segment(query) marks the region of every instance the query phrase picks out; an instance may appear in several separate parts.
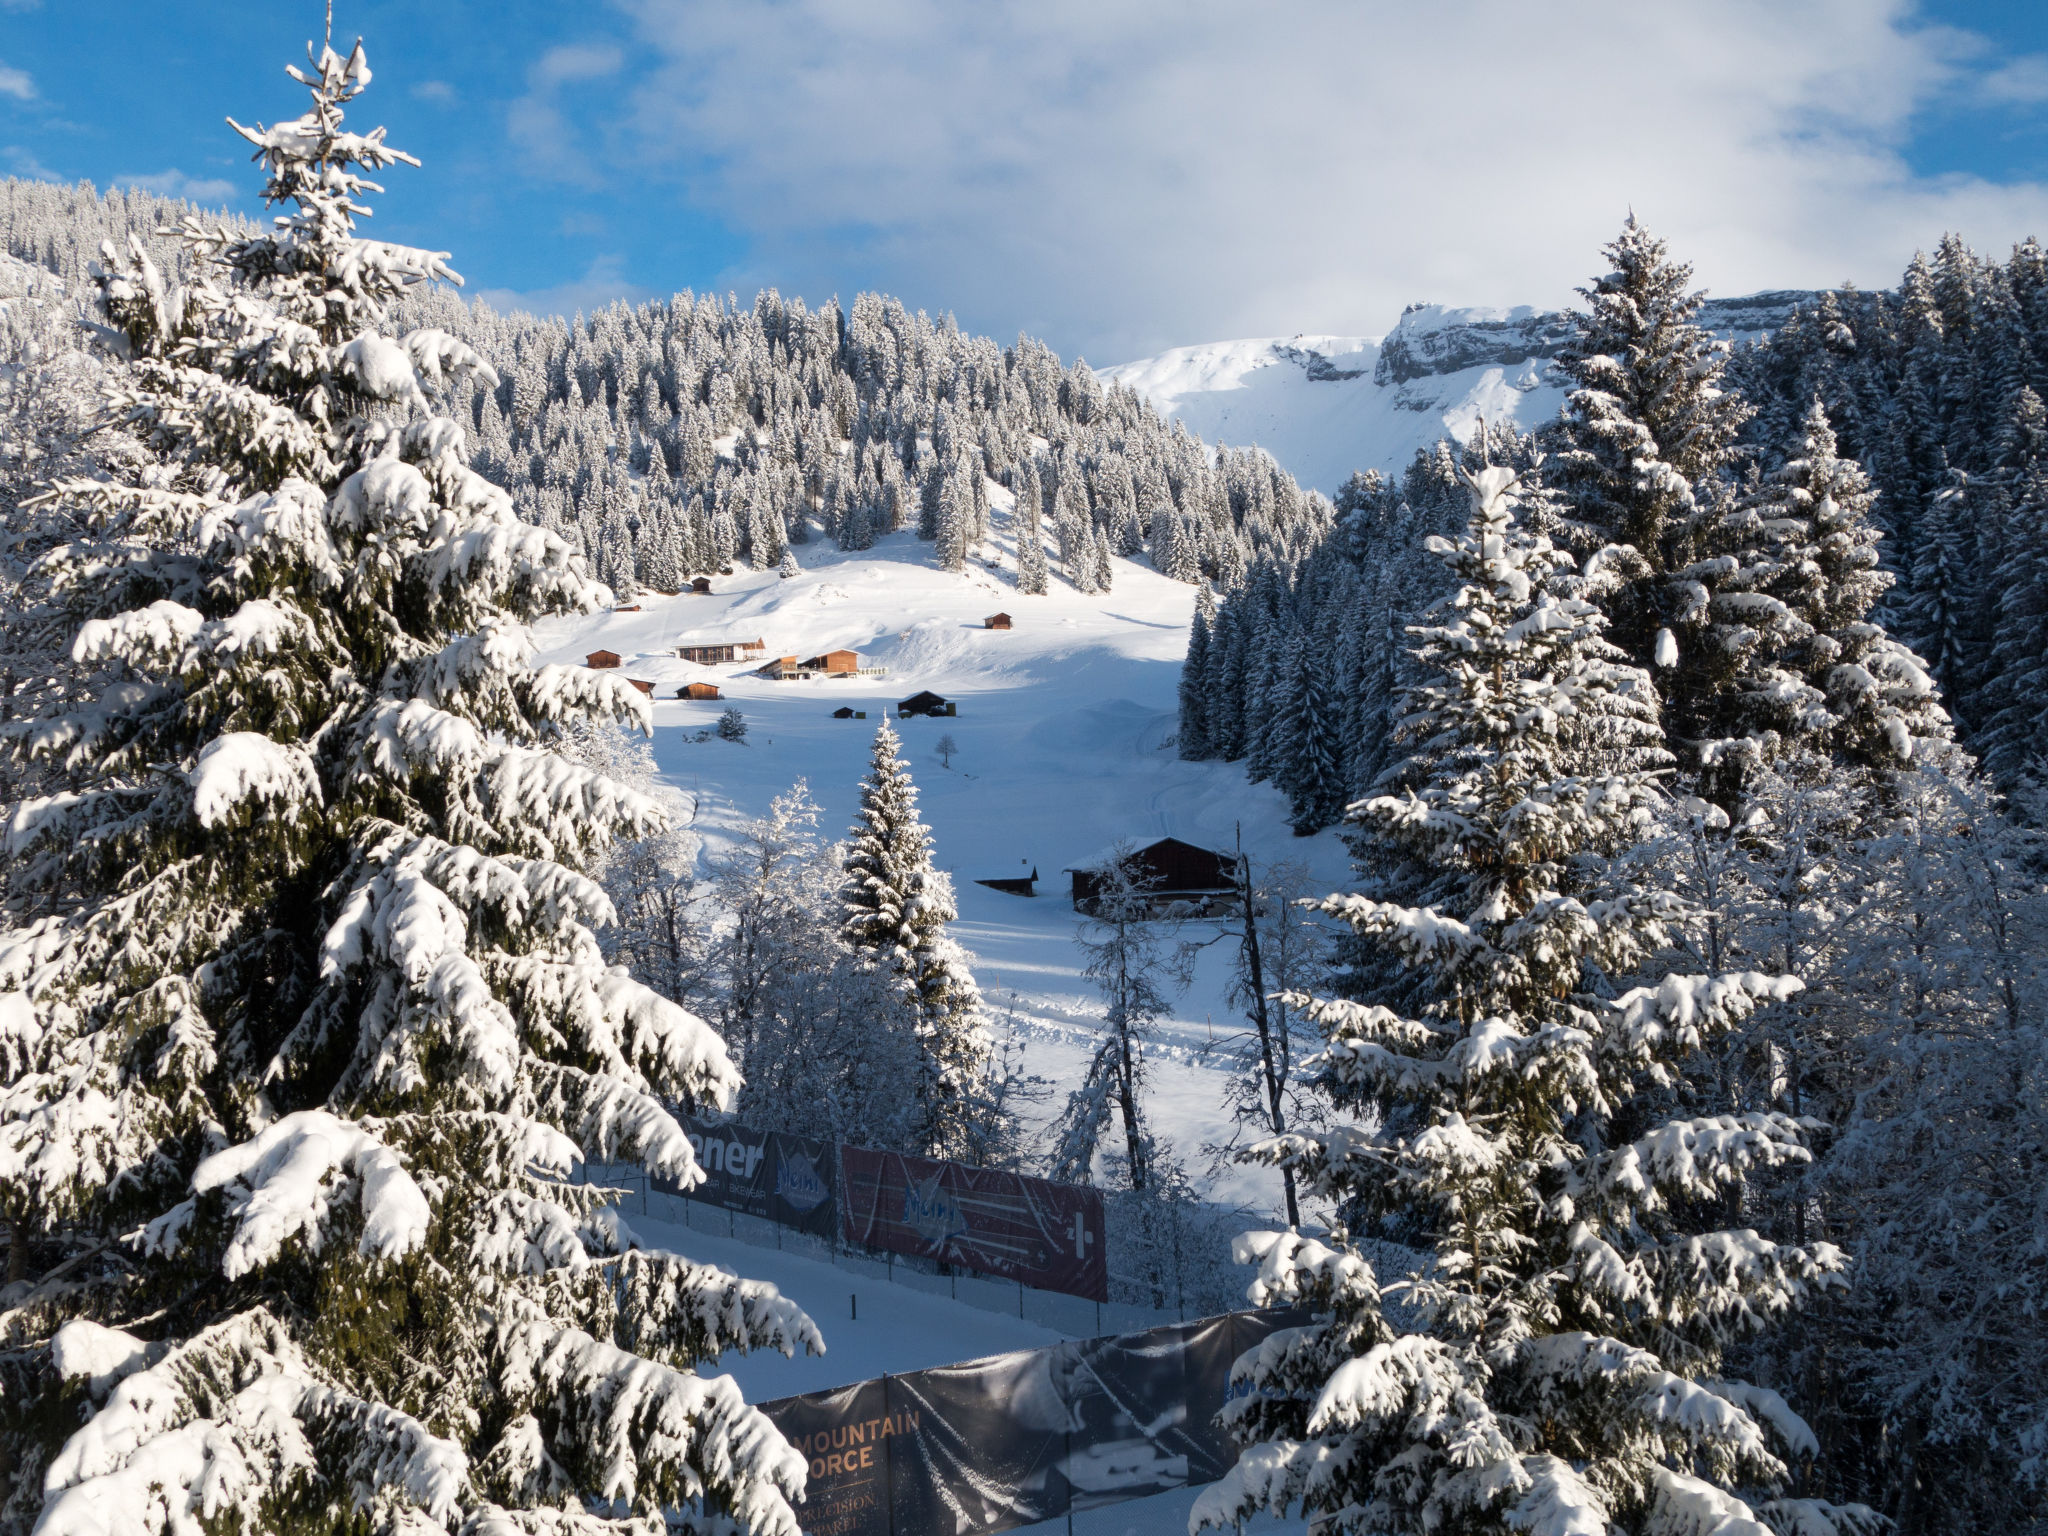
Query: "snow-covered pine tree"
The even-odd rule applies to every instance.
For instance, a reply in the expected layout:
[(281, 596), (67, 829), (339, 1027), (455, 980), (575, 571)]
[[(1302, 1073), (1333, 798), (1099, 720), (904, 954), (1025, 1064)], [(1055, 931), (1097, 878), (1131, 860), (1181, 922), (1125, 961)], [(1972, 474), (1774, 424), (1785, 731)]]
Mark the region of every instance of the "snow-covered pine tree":
[(1190, 625), (1189, 640), (1178, 689), (1177, 751), (1181, 758), (1195, 762), (1212, 757), (1215, 749), (1209, 726), (1209, 658), (1216, 607), (1212, 590), (1205, 582), (1199, 591)]
[(885, 719), (877, 729), (868, 776), (863, 781), (859, 816), (846, 844), (843, 938), (896, 980), (917, 1054), (911, 1148), (931, 1157), (963, 1157), (982, 1138), (975, 1121), (989, 1110), (985, 1090), (991, 1051), (976, 986), (961, 949), (945, 930), (957, 915), (949, 877), (932, 865), (929, 829), (918, 819), (917, 796), (895, 732)]
[(964, 569), (972, 507), (971, 498), (963, 472), (956, 466), (944, 473), (939, 495), (934, 528), (937, 562), (941, 570), (958, 571)]
[(1049, 580), (1042, 526), (1042, 498), (1039, 480), (1031, 459), (1027, 456), (1012, 479), (1015, 496), (1014, 528), (1017, 546), (1017, 586), (1020, 593), (1028, 595), (1045, 595)]
[(1926, 663), (1876, 622), (1875, 609), (1895, 578), (1881, 566), (1873, 507), (1876, 495), (1858, 463), (1842, 456), (1825, 407), (1816, 400), (1803, 418), (1797, 449), (1772, 479), (1775, 508), (1801, 536), (1789, 557), (1806, 576), (1792, 605), (1808, 634), (1796, 652), (1795, 668), (1812, 695), (1826, 703), (1813, 740), (1845, 763), (1881, 767), (1900, 767), (1950, 739), (1951, 727)]
[(603, 600), (559, 538), (518, 522), (508, 496), (465, 466), (463, 431), (428, 402), (479, 360), (442, 331), (381, 335), (378, 321), (409, 286), (454, 276), (441, 255), (355, 237), (372, 172), (409, 158), (341, 119), (371, 77), (362, 48), (310, 55), (311, 109), (295, 120), (246, 130), (282, 214), (267, 234), (183, 225), (201, 281), (173, 290), (137, 245), (95, 277), (98, 336), (127, 363), (111, 402), (162, 458), (136, 481), (63, 480), (45, 498), (77, 515), (87, 534), (45, 564), (48, 594), (79, 619), (65, 699), (13, 737), (18, 749), (62, 760), (70, 787), (14, 809), (11, 888), (41, 896), (0, 943), (0, 1196), (12, 1224), (1, 1434), (11, 1461), (6, 1521), (53, 1535), (197, 1528), (551, 1532), (660, 1529), (660, 1513), (793, 1536), (804, 1465), (729, 1380), (693, 1369), (730, 1347), (816, 1345), (816, 1328), (770, 1288), (634, 1244), (604, 1189), (565, 1181), (580, 1160), (625, 1161), (687, 1181), (697, 1170), (662, 1096), (724, 1104), (738, 1082), (710, 1028), (603, 963), (594, 933), (612, 909), (578, 862), (661, 821), (658, 806), (550, 748), (560, 724), (593, 716), (645, 723), (644, 705), (615, 675), (532, 665), (524, 618)]
[(1303, 632), (1290, 652), (1295, 674), (1292, 687), (1282, 694), (1291, 716), (1284, 727), (1282, 760), (1276, 765), (1276, 784), (1290, 797), (1290, 821), (1297, 836), (1308, 836), (1340, 818), (1348, 798), (1341, 762), (1342, 750), (1340, 708), (1331, 677), (1333, 658), (1317, 636)]
[[(1690, 915), (1674, 895), (1609, 883), (1609, 858), (1635, 841), (1658, 797), (1654, 769), (1620, 768), (1607, 732), (1618, 718), (1655, 730), (1647, 678), (1603, 638), (1604, 618), (1590, 603), (1546, 590), (1564, 556), (1513, 521), (1514, 472), (1490, 467), (1472, 476), (1473, 516), (1463, 537), (1434, 543), (1462, 584), (1437, 624), (1416, 630), (1425, 680), (1407, 693), (1400, 735), (1417, 749), (1403, 792), (1367, 801), (1359, 814), (1390, 853), (1439, 870), (1432, 906), (1337, 894), (1318, 905), (1421, 972), (1425, 1005), (1411, 1018), (1376, 1004), (1297, 998), (1329, 1040), (1323, 1068), (1339, 1102), (1361, 1117), (1331, 1132), (1275, 1138), (1253, 1150), (1350, 1214), (1327, 1243), (1292, 1231), (1242, 1236), (1238, 1256), (1260, 1267), (1252, 1299), (1307, 1304), (1321, 1317), (1249, 1357), (1224, 1421), (1247, 1447), (1234, 1471), (1197, 1501), (1192, 1528), (1224, 1528), (1259, 1510), (1301, 1505), (1328, 1532), (1512, 1531), (1547, 1536), (1761, 1530), (1747, 1498), (1780, 1485), (1813, 1436), (1778, 1395), (1718, 1376), (1726, 1343), (1838, 1280), (1844, 1256), (1825, 1244), (1793, 1248), (1709, 1224), (1741, 1189), (1746, 1169), (1806, 1158), (1803, 1125), (1783, 1113), (1701, 1114), (1659, 1123), (1645, 1109), (1687, 1096), (1686, 1068), (1704, 1042), (1800, 983), (1755, 973), (1666, 976), (1613, 997), (1600, 978), (1634, 974)], [(1386, 1290), (1417, 1328), (1404, 1333), (1381, 1310), (1382, 1287), (1350, 1234), (1402, 1218), (1430, 1244), (1429, 1261)], [(1784, 1509), (1811, 1531), (1856, 1529), (1860, 1516), (1806, 1501)]]
[(1697, 657), (1675, 643), (1673, 632), (1704, 624), (1712, 561), (1728, 554), (1712, 535), (1726, 526), (1719, 513), (1737, 435), (1752, 412), (1740, 394), (1722, 387), (1726, 348), (1694, 322), (1704, 295), (1687, 290), (1692, 269), (1671, 259), (1664, 244), (1631, 217), (1605, 250), (1613, 269), (1579, 292), (1587, 304), (1557, 362), (1574, 387), (1554, 432), (1558, 441), (1550, 471), (1572, 500), (1566, 532), (1597, 554), (1588, 571), (1612, 620), (1613, 639), (1639, 668), (1658, 668), (1668, 736), (1688, 756), (1710, 729), (1694, 714), (1719, 685), (1720, 652)]

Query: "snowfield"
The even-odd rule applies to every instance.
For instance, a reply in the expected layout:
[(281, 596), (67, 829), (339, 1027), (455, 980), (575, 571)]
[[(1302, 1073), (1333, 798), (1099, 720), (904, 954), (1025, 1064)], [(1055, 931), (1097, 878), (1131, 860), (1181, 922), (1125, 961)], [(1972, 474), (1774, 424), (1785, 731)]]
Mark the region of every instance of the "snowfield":
[[(1285, 799), (1269, 785), (1249, 785), (1239, 764), (1181, 762), (1174, 749), (1176, 691), (1196, 589), (1120, 559), (1111, 592), (1081, 597), (1056, 576), (1048, 596), (1016, 592), (1007, 493), (991, 487), (996, 540), (961, 574), (934, 569), (932, 546), (898, 532), (856, 556), (813, 542), (794, 551), (808, 569), (791, 579), (752, 570), (713, 579), (714, 595), (641, 596), (641, 611), (552, 620), (537, 629), (542, 661), (578, 661), (599, 648), (620, 654), (622, 673), (655, 683), (653, 751), (660, 770), (692, 803), (706, 858), (797, 779), (806, 780), (833, 838), (851, 825), (876, 725), (897, 700), (927, 688), (957, 702), (958, 717), (896, 720), (934, 839), (934, 862), (953, 876), (961, 916), (952, 933), (970, 952), (993, 1026), (1024, 1044), (1026, 1070), (1046, 1079), (1051, 1092), (1026, 1110), (1034, 1124), (1050, 1122), (1083, 1072), (1103, 1010), (1072, 943), (1077, 926), (1064, 871), (1126, 837), (1143, 842), (1167, 835), (1224, 850), (1242, 841), (1256, 863), (1298, 859), (1330, 890), (1347, 882), (1348, 858), (1334, 831), (1297, 839), (1287, 825)], [(1183, 937), (1213, 942), (1151, 1053), (1153, 1119), (1210, 1196), (1268, 1215), (1278, 1208), (1277, 1175), (1233, 1167), (1209, 1178), (1202, 1147), (1225, 1130), (1219, 1107), (1223, 1063), (1210, 1049), (1239, 1037), (1243, 1021), (1225, 1000), (1232, 946), (1215, 923), (1189, 923)], [(849, 648), (886, 676), (778, 682), (756, 675), (757, 661), (706, 668), (676, 658), (679, 643), (764, 639), (767, 657)], [(741, 709), (749, 729), (745, 743), (698, 739), (729, 705)], [(1039, 873), (1036, 898), (1002, 894), (976, 880)], [(680, 684), (715, 681), (721, 700), (676, 700)], [(949, 733), (960, 747), (948, 771), (933, 749)], [(990, 631), (981, 622), (998, 610), (1014, 614), (1015, 629)], [(838, 706), (867, 711), (867, 720), (832, 718)]]
[[(1556, 416), (1567, 392), (1552, 362), (1568, 331), (1561, 313), (1520, 306), (1510, 309), (1412, 305), (1383, 338), (1308, 334), (1192, 345), (1100, 371), (1103, 379), (1125, 384), (1207, 443), (1265, 449), (1304, 486), (1334, 494), (1353, 472), (1371, 468), (1398, 475), (1421, 450), (1446, 436), (1465, 442), (1480, 418), (1529, 430)], [(1814, 296), (1801, 291), (1771, 291), (1740, 298), (1707, 300), (1700, 325), (1737, 345), (1774, 331), (1796, 305)]]
[[(1540, 360), (1481, 364), (1399, 382), (1380, 382), (1380, 363), (1388, 338), (1300, 335), (1288, 338), (1261, 338), (1182, 347), (1139, 361), (1103, 370), (1102, 377), (1131, 386), (1165, 415), (1181, 421), (1206, 442), (1263, 448), (1307, 487), (1334, 494), (1354, 471), (1372, 469), (1398, 474), (1418, 451), (1449, 435), (1463, 442), (1481, 417), (1528, 429), (1556, 414), (1565, 393)], [(1494, 311), (1446, 311), (1453, 316), (1491, 316)]]

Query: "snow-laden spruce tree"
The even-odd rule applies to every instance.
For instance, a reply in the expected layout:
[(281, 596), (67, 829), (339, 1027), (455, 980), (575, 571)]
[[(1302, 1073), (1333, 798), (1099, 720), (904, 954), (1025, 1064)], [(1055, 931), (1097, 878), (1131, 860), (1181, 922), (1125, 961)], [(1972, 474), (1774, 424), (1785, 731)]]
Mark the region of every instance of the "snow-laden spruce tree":
[(1753, 412), (1739, 393), (1722, 387), (1727, 348), (1695, 323), (1704, 295), (1690, 290), (1691, 268), (1672, 259), (1665, 245), (1631, 216), (1605, 252), (1613, 268), (1579, 292), (1587, 305), (1558, 361), (1573, 388), (1553, 432), (1558, 442), (1549, 470), (1570, 499), (1566, 528), (1588, 558), (1586, 588), (1612, 616), (1612, 638), (1638, 667), (1655, 670), (1665, 702), (1665, 728), (1688, 763), (1714, 724), (1700, 715), (1746, 647), (1704, 642), (1703, 630), (1729, 615), (1709, 612), (1709, 597), (1730, 564), (1748, 564), (1738, 538), (1749, 526), (1724, 518), (1737, 435)]
[(463, 430), (429, 402), (478, 359), (443, 332), (381, 335), (379, 319), (408, 286), (454, 277), (442, 255), (358, 238), (370, 175), (407, 157), (342, 119), (371, 76), (360, 46), (292, 72), (313, 98), (299, 119), (246, 130), (281, 216), (253, 238), (188, 222), (181, 233), (209, 278), (170, 289), (137, 245), (97, 273), (97, 335), (125, 362), (112, 406), (159, 456), (136, 480), (62, 480), (45, 497), (80, 520), (80, 536), (39, 563), (43, 594), (77, 617), (62, 700), (11, 737), (17, 750), (60, 764), (67, 787), (14, 807), (6, 830), (17, 923), (0, 941), (0, 1194), (11, 1236), (0, 1427), (10, 1465), (6, 1524), (55, 1536), (208, 1528), (505, 1532), (660, 1531), (664, 1514), (792, 1536), (804, 1465), (730, 1380), (693, 1369), (729, 1347), (816, 1345), (815, 1327), (771, 1288), (635, 1244), (604, 1189), (566, 1180), (582, 1161), (627, 1161), (687, 1182), (697, 1170), (664, 1096), (720, 1105), (738, 1086), (722, 1044), (705, 1024), (604, 964), (594, 934), (612, 908), (578, 864), (612, 840), (659, 826), (659, 806), (552, 749), (562, 724), (597, 715), (645, 724), (644, 704), (613, 674), (533, 664), (524, 619), (604, 600), (559, 538), (517, 520), (508, 496), (466, 467)]
[[(1257, 1510), (1300, 1505), (1325, 1532), (1517, 1532), (1530, 1536), (1761, 1531), (1747, 1499), (1782, 1482), (1813, 1436), (1778, 1395), (1718, 1376), (1724, 1345), (1838, 1279), (1845, 1259), (1825, 1243), (1792, 1248), (1717, 1222), (1738, 1198), (1746, 1169), (1805, 1158), (1804, 1126), (1783, 1113), (1699, 1114), (1658, 1123), (1645, 1106), (1684, 1098), (1694, 1053), (1756, 1007), (1797, 991), (1795, 978), (1757, 974), (1667, 975), (1614, 996), (1604, 979), (1635, 974), (1690, 914), (1675, 896), (1612, 882), (1607, 860), (1639, 837), (1659, 796), (1653, 768), (1615, 768), (1614, 721), (1654, 728), (1647, 679), (1605, 640), (1600, 611), (1544, 587), (1563, 556), (1514, 523), (1514, 473), (1490, 467), (1472, 476), (1472, 521), (1458, 541), (1433, 540), (1460, 584), (1437, 624), (1415, 630), (1424, 679), (1407, 693), (1400, 732), (1417, 753), (1406, 791), (1365, 801), (1355, 812), (1391, 853), (1441, 870), (1429, 907), (1334, 895), (1318, 905), (1423, 974), (1423, 1005), (1406, 1018), (1378, 1004), (1297, 998), (1327, 1035), (1326, 1080), (1355, 1120), (1324, 1133), (1272, 1138), (1253, 1154), (1289, 1167), (1364, 1233), (1394, 1218), (1427, 1240), (1428, 1262), (1385, 1288), (1341, 1225), (1327, 1243), (1293, 1232), (1246, 1234), (1238, 1257), (1259, 1266), (1253, 1300), (1305, 1303), (1320, 1316), (1242, 1360), (1227, 1423), (1248, 1446), (1235, 1469), (1197, 1502), (1192, 1527), (1226, 1527)], [(1808, 1503), (1805, 1531), (1828, 1531), (1840, 1512)]]
[(982, 1138), (975, 1122), (987, 1109), (985, 1090), (991, 1051), (978, 991), (962, 951), (945, 930), (957, 915), (949, 877), (932, 866), (929, 830), (918, 818), (916, 790), (899, 750), (901, 741), (885, 719), (876, 732), (869, 775), (863, 780), (859, 816), (846, 842), (843, 935), (846, 942), (896, 979), (917, 1047), (911, 1141), (914, 1150), (933, 1157), (967, 1157)]

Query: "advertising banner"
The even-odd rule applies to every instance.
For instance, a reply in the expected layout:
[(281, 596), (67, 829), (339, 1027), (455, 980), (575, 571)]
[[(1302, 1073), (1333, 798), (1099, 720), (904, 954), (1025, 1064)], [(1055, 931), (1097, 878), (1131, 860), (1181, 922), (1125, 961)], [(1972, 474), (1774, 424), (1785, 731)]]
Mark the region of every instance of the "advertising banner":
[(841, 1145), (838, 1195), (843, 1235), (850, 1241), (893, 1252), (924, 1256), (1032, 1286), (1101, 1301), (1108, 1300), (1103, 1207), (1099, 1191), (1089, 1187), (1059, 1184), (1012, 1173)]
[(805, 1498), (794, 1507), (804, 1536), (891, 1536), (889, 1457), (891, 1444), (908, 1423), (890, 1414), (886, 1402), (885, 1379), (771, 1402), (761, 1408), (788, 1442), (807, 1458), (808, 1474)]
[(762, 1410), (809, 1461), (808, 1497), (796, 1508), (805, 1536), (981, 1536), (1220, 1478), (1235, 1464), (1237, 1449), (1216, 1425), (1234, 1360), (1279, 1330), (1308, 1322), (1306, 1312), (1269, 1311), (1233, 1314), (1126, 1335), (1074, 1341), (763, 1404)]
[(776, 1221), (791, 1228), (830, 1237), (837, 1225), (832, 1144), (784, 1134), (757, 1131), (734, 1122), (716, 1123), (687, 1115), (678, 1115), (706, 1179), (688, 1191), (679, 1191), (672, 1181), (656, 1179), (653, 1187), (671, 1193), (684, 1193), (691, 1200)]

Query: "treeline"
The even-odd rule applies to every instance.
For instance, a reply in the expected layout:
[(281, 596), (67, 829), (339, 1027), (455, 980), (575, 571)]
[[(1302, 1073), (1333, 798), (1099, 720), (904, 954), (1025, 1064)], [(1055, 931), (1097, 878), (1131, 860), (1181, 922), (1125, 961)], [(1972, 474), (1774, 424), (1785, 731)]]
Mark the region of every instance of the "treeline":
[(2020, 242), (2005, 262), (1978, 256), (1954, 235), (1942, 239), (1931, 259), (1917, 254), (1894, 291), (1834, 291), (1795, 315), (1774, 339), (1737, 357), (1730, 378), (1758, 408), (1759, 438), (1783, 441), (1811, 400), (1824, 402), (1847, 454), (1863, 462), (1880, 494), (1876, 517), (1885, 534), (1886, 563), (1898, 582), (1887, 604), (1887, 620), (1930, 664), (1965, 739), (2005, 785), (2034, 801), (2048, 748), (2048, 386), (2048, 252), (2033, 238)]
[[(751, 304), (691, 293), (566, 321), (471, 307), (446, 288), (409, 298), (393, 318), (403, 328), (434, 324), (478, 349), (501, 382), (458, 381), (454, 406), (472, 428), (475, 467), (510, 490), (523, 517), (566, 538), (615, 591), (674, 590), (694, 574), (731, 569), (738, 561), (769, 569), (813, 539), (856, 550), (906, 529), (930, 544), (941, 567), (960, 570), (971, 553), (993, 557), (991, 508), (1017, 508), (1010, 562), (1021, 592), (1041, 593), (1055, 574), (1085, 593), (1108, 589), (1117, 557), (1142, 557), (1176, 580), (1234, 586), (1260, 557), (1300, 558), (1329, 526), (1330, 506), (1258, 451), (1212, 453), (1134, 394), (1026, 337), (1006, 347), (872, 293), (815, 310), (767, 291)], [(184, 250), (154, 233), (190, 210), (147, 194), (15, 180), (0, 184), (0, 237), (7, 252), (57, 274), (79, 291), (101, 242), (140, 233), (167, 274), (181, 273)]]
[[(1343, 819), (1359, 878), (1322, 907), (1352, 926), (1318, 1016), (1332, 1042), (1320, 1088), (1369, 1141), (1301, 1163), (1337, 1194), (1348, 1229), (1456, 1252), (1481, 1203), (1540, 1254), (1554, 1160), (1472, 1202), (1454, 1222), (1414, 1168), (1449, 1146), (1441, 1104), (1495, 1136), (1599, 1155), (1669, 1116), (1690, 1117), (1691, 1158), (1781, 1123), (1799, 1143), (1698, 1182), (1655, 1219), (1711, 1219), (1757, 1242), (1844, 1252), (1843, 1284), (1806, 1277), (1799, 1316), (1767, 1342), (1690, 1298), (1656, 1325), (1667, 1344), (1695, 1320), (1727, 1361), (1804, 1414), (1785, 1483), (1827, 1504), (1869, 1503), (1911, 1532), (2026, 1528), (2048, 1492), (2048, 1421), (2035, 1383), (2047, 1376), (2048, 1035), (2044, 1035), (2048, 849), (2022, 817), (2041, 754), (2039, 660), (2010, 638), (2038, 602), (2034, 359), (2013, 274), (2037, 270), (2033, 245), (1997, 269), (1947, 242), (1940, 262), (1974, 331), (1905, 292), (1824, 299), (1784, 336), (1733, 361), (1699, 326), (1689, 271), (1633, 223), (1611, 247), (1558, 364), (1572, 387), (1558, 421), (1527, 437), (1498, 432), (1421, 456), (1398, 482), (1363, 474), (1346, 486), (1330, 538), (1302, 559), (1255, 562), (1242, 589), (1195, 616), (1180, 713), (1183, 754), (1238, 760), (1288, 793), (1304, 832)], [(1684, 976), (1740, 987), (1785, 977), (1770, 1006), (1713, 1023), (1711, 1006), (1680, 1026), (1684, 1047), (1611, 1129), (1580, 1087), (1494, 1096), (1487, 1064), (1580, 1045), (1627, 998), (1662, 1009)], [(1751, 1258), (1676, 1270), (1654, 1241), (1640, 1260), (1643, 1291), (1541, 1324), (1616, 1331), (1641, 1298), (1761, 1277)], [(1601, 1049), (1582, 1079), (1680, 1037), (1654, 1032)], [(1581, 1247), (1547, 1265), (1541, 1284), (1600, 1286)], [(1919, 344), (1861, 342), (1848, 314), (1890, 337), (1915, 313)], [(1981, 745), (2016, 793), (2001, 797), (1965, 745)], [(1835, 1508), (1826, 1530), (1864, 1530), (1863, 1516)], [(1611, 937), (1655, 914), (1639, 942)], [(1983, 306), (2007, 317), (1994, 347)], [(1487, 1296), (1522, 1295), (1504, 1274)]]
[[(2038, 823), (2048, 743), (2048, 252), (2027, 239), (2003, 263), (1979, 257), (1951, 235), (1930, 259), (1916, 256), (1896, 291), (1832, 291), (1795, 310), (1776, 334), (1737, 349), (1716, 376), (1742, 418), (1695, 486), (1701, 501), (1753, 499), (1772, 475), (1804, 454), (1811, 406), (1821, 403), (1842, 457), (1859, 463), (1876, 493), (1870, 516), (1884, 591), (1876, 615), (1925, 665), (1962, 740)], [(1531, 465), (1539, 455), (1557, 456), (1598, 425), (1563, 421), (1524, 437), (1493, 428), (1461, 450), (1446, 442), (1420, 454), (1399, 478), (1361, 472), (1338, 494), (1330, 536), (1303, 556), (1277, 551), (1252, 563), (1239, 594), (1199, 623), (1182, 700), (1182, 755), (1245, 761), (1248, 773), (1287, 792), (1304, 832), (1328, 825), (1390, 765), (1387, 708), (1405, 664), (1406, 629), (1445, 592), (1440, 566), (1422, 545), (1462, 524), (1465, 496), (1456, 479), (1460, 461)], [(1553, 495), (1567, 486), (1561, 459), (1541, 479)], [(1574, 544), (1582, 560), (1598, 545)]]

